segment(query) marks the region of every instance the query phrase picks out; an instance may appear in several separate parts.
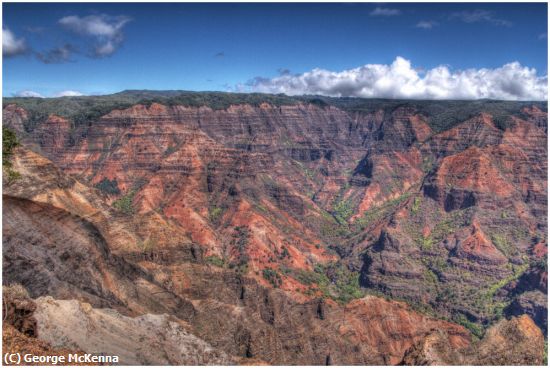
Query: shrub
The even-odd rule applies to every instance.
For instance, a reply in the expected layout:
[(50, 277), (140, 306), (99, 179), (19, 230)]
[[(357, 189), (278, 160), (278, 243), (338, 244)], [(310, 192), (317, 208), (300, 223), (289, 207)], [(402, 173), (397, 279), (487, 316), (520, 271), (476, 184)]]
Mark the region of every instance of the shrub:
[(238, 272), (243, 273), (247, 273), (248, 269), (248, 264), (249, 258), (246, 252), (249, 243), (250, 229), (246, 226), (236, 226), (234, 229), (233, 238), (230, 243), (238, 251), (238, 255), (235, 260), (229, 263), (229, 268), (234, 269)]
[(510, 246), (508, 242), (507, 238), (505, 234), (494, 234), (491, 238), (491, 239), (493, 243), (497, 248), (500, 251), (505, 255), (509, 255), (510, 250)]
[(113, 202), (113, 207), (126, 214), (133, 214), (134, 210), (133, 206), (133, 202), (135, 194), (135, 190), (130, 190), (127, 194)]
[(209, 215), (210, 221), (214, 222), (218, 220), (221, 216), (223, 212), (223, 209), (218, 207), (214, 207), (210, 209), (210, 211)]
[(9, 164), (9, 160), (13, 153), (13, 149), (19, 145), (19, 142), (17, 138), (16, 133), (3, 125), (2, 130), (2, 147), (3, 163), (4, 165)]
[(290, 258), (290, 254), (288, 250), (284, 245), (282, 248), (282, 250), (280, 256), (281, 259), (288, 258)]
[(11, 284), (8, 286), (4, 286), (2, 287), (2, 291), (4, 295), (4, 298), (12, 300), (21, 299), (29, 299), (30, 297), (28, 292), (26, 288), (20, 284), (18, 283), (13, 283), (15, 284)]
[(246, 226), (239, 226), (235, 227), (235, 233), (233, 236), (234, 238), (232, 242), (234, 243), (241, 252), (245, 250), (247, 248), (249, 241), (250, 231), (248, 227)]
[(106, 193), (110, 195), (116, 195), (120, 194), (120, 190), (119, 190), (117, 181), (116, 179), (110, 180), (106, 178), (105, 178), (95, 185), (95, 187), (101, 191)]
[(513, 274), (501, 280), (490, 286), (486, 293), (486, 297), (488, 300), (492, 300), (497, 291), (507, 285), (511, 282), (519, 279), (524, 272), (530, 267), (529, 262), (524, 264), (513, 268)]
[(471, 331), (473, 335), (477, 337), (478, 338), (482, 338), (484, 334), (484, 328), (479, 325), (468, 320), (464, 315), (459, 313), (453, 318), (455, 322), (461, 325)]
[(334, 215), (339, 224), (343, 225), (347, 223), (348, 218), (353, 214), (353, 210), (352, 205), (350, 200), (340, 200), (335, 204), (334, 209)]
[(316, 264), (313, 271), (309, 271), (301, 269), (281, 268), (283, 273), (290, 276), (298, 281), (302, 284), (310, 287), (313, 293), (316, 289), (321, 292), (323, 296), (344, 304), (351, 300), (363, 297), (365, 294), (364, 290), (360, 287), (359, 280), (359, 272), (350, 271), (345, 265), (334, 262), (326, 265)]
[(263, 278), (267, 280), (273, 287), (278, 288), (282, 283), (282, 279), (278, 272), (270, 268), (267, 268), (262, 271)]
[(2, 128), (2, 163), (3, 171), (7, 178), (8, 184), (20, 178), (21, 174), (14, 170), (12, 165), (11, 158), (13, 154), (13, 150), (19, 145), (19, 142), (16, 135), (14, 131), (4, 126)]
[(417, 197), (419, 196), (415, 197), (411, 208), (411, 213), (414, 215), (419, 211), (421, 203), (421, 197)]
[(218, 267), (224, 267), (225, 263), (225, 262), (223, 259), (216, 255), (212, 255), (207, 257), (206, 256), (205, 261), (208, 263)]
[(164, 155), (167, 156), (168, 156), (177, 151), (177, 147), (175, 146), (170, 146), (165, 150)]
[(424, 237), (424, 235), (422, 238), (421, 249), (425, 251), (431, 250), (433, 245), (433, 240), (431, 236)]
[(548, 257), (544, 256), (542, 258), (534, 260), (532, 263), (532, 267), (535, 268), (539, 269), (540, 271), (547, 272), (547, 258)]

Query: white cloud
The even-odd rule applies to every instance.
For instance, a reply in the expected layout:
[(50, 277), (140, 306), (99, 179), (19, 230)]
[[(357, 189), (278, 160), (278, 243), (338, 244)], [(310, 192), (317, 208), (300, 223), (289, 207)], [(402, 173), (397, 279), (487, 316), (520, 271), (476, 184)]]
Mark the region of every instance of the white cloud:
[(540, 34), (539, 33), (538, 38), (540, 40), (546, 40), (547, 38), (547, 33), (545, 32)]
[(236, 90), (270, 93), (282, 93), (291, 95), (314, 94), (332, 96), (350, 96), (372, 98), (448, 99), (483, 99), (481, 98), (508, 100), (547, 100), (547, 76), (538, 76), (534, 68), (523, 67), (519, 62), (513, 62), (494, 69), (482, 68), (451, 71), (448, 66), (440, 66), (421, 72), (412, 67), (410, 61), (398, 56), (392, 64), (368, 64), (357, 68), (336, 72), (317, 68), (305, 73), (296, 75), (281, 75), (270, 79), (258, 77), (246, 84), (237, 86)]
[(37, 92), (30, 90), (22, 90), (24, 91), (20, 91), (14, 94), (15, 97), (33, 97), (44, 98), (44, 96)]
[(473, 23), (482, 22), (489, 23), (494, 25), (510, 27), (512, 24), (509, 20), (500, 19), (495, 17), (494, 13), (486, 10), (477, 9), (472, 11), (466, 11), (458, 12), (451, 14), (451, 18), (456, 18), (466, 23)]
[(78, 91), (72, 90), (66, 90), (64, 91), (58, 92), (53, 95), (53, 97), (68, 97), (83, 96), (84, 94)]
[(17, 38), (9, 29), (3, 28), (2, 42), (3, 56), (6, 57), (14, 56), (25, 53), (27, 51), (27, 47), (24, 38)]
[(109, 40), (104, 44), (98, 45), (95, 49), (94, 51), (96, 56), (102, 57), (104, 56), (108, 56), (112, 54), (116, 51), (117, 47), (113, 41)]
[(126, 24), (131, 21), (131, 18), (124, 16), (111, 16), (102, 14), (100, 15), (91, 15), (83, 17), (72, 15), (64, 17), (59, 20), (59, 24), (76, 33), (86, 36), (92, 37), (96, 42), (93, 48), (93, 54), (97, 57), (103, 57), (111, 55), (115, 52), (122, 43), (124, 38), (123, 29)]
[(93, 15), (82, 17), (74, 15), (65, 17), (60, 19), (59, 23), (76, 32), (89, 35), (95, 36), (112, 38), (117, 36), (122, 29), (124, 25), (130, 21), (130, 18), (125, 16), (120, 16), (114, 17), (102, 14), (104, 15)]
[(396, 16), (401, 14), (401, 11), (398, 9), (389, 8), (381, 7), (377, 7), (372, 11), (370, 13), (371, 16)]
[(438, 23), (434, 21), (421, 21), (416, 24), (417, 29), (418, 28), (427, 29), (432, 29), (433, 27), (438, 25)]

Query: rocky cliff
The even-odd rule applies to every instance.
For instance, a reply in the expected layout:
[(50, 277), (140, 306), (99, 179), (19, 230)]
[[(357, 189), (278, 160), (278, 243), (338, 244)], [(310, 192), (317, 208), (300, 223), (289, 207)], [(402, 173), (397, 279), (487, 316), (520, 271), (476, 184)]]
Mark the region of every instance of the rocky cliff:
[[(41, 117), (29, 103), (18, 100), (4, 103), (4, 125), (16, 131), (23, 148), (14, 151), (10, 166), (20, 177), (4, 182), (4, 281), (22, 283), (34, 298), (50, 296), (59, 301), (38, 300), (46, 306), (39, 319), (50, 344), (71, 341), (71, 346), (88, 351), (91, 347), (68, 333), (84, 318), (103, 319), (93, 308), (111, 308), (117, 324), (137, 329), (163, 326), (166, 349), (182, 339), (207, 354), (183, 362), (174, 349), (162, 356), (138, 357), (125, 348), (123, 354), (130, 363), (243, 363), (247, 360), (275, 364), (378, 364), (417, 363), (429, 344), (442, 344), (449, 349), (442, 361), (451, 364), (462, 362), (464, 351), (491, 351), (493, 342), (471, 344), (471, 333), (483, 338), (485, 330), (503, 318), (527, 314), (539, 325), (515, 324), (525, 343), (539, 343), (543, 335), (524, 331), (546, 330), (547, 291), (546, 282), (547, 115), (541, 104), (490, 105), (425, 104), (370, 102), (363, 107), (345, 100), (310, 101), (303, 99), (279, 102), (266, 96), (264, 101), (223, 106), (183, 104), (160, 100), (115, 108), (85, 121), (60, 109)], [(117, 330), (99, 330), (97, 339), (107, 334), (117, 341), (124, 338)], [(537, 348), (521, 362), (540, 362), (542, 350)], [(52, 322), (67, 310), (75, 317), (65, 324)], [(443, 118), (445, 106), (455, 115), (453, 119)], [(492, 326), (483, 342), (495, 340)], [(491, 363), (480, 355), (479, 364)]]

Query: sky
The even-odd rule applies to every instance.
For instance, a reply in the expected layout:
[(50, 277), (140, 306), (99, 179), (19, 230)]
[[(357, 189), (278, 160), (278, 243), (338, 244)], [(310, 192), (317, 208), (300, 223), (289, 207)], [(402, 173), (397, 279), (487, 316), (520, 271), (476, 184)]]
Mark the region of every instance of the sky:
[(102, 3), (3, 3), (3, 96), (49, 96), (107, 94), (127, 89), (229, 91), (395, 98), (547, 100), (547, 4), (543, 3), (444, 3), (440, 4), (388, 3), (329, 4), (309, 3), (254, 4)]

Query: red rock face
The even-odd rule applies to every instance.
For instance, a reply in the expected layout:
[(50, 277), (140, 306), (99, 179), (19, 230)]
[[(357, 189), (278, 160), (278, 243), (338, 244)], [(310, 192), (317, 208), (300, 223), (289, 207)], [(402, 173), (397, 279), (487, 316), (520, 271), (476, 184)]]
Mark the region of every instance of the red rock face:
[[(409, 106), (352, 113), (336, 107), (305, 104), (274, 106), (265, 103), (258, 106), (234, 105), (217, 111), (208, 107), (166, 106), (156, 103), (111, 111), (89, 125), (75, 127), (65, 118), (51, 116), (22, 138), (24, 144), (38, 149), (63, 171), (88, 186), (101, 189), (94, 193), (107, 209), (129, 226), (138, 223), (135, 233), (125, 226), (116, 229), (134, 234), (125, 244), (104, 218), (101, 222), (110, 247), (174, 287), (175, 292), (188, 298), (195, 281), (188, 266), (166, 264), (178, 251), (178, 244), (184, 244), (201, 258), (249, 278), (265, 289), (278, 288), (294, 303), (311, 303), (321, 296), (336, 298), (336, 288), (382, 293), (431, 311), (434, 315), (483, 327), (493, 324), (501, 314), (514, 315), (527, 313), (544, 329), (540, 300), (545, 291), (524, 281), (535, 274), (545, 281), (546, 270), (536, 262), (546, 251), (547, 155), (546, 113), (535, 107), (524, 108), (512, 117), (506, 129), (497, 128), (492, 115), (483, 112), (438, 133), (429, 126), (434, 117)], [(336, 314), (344, 321), (332, 330), (358, 344), (366, 344), (378, 359), (349, 361), (324, 349), (322, 360), (359, 364), (398, 363), (431, 324), (424, 316), (373, 300), (369, 311), (357, 300)], [(9, 104), (5, 109), (6, 123), (15, 129), (26, 121), (24, 110)], [(467, 340), (457, 326), (436, 322), (458, 349)], [(385, 312), (391, 315), (396, 324), (374, 324), (368, 319), (382, 320)], [(333, 264), (343, 265), (353, 280), (348, 280)], [(269, 355), (257, 345), (249, 349), (262, 351), (262, 359)], [(200, 337), (212, 343), (214, 333)], [(273, 332), (265, 332), (262, 337), (271, 340)], [(233, 347), (232, 355), (246, 354)], [(301, 360), (284, 360), (292, 364)]]
[[(505, 264), (507, 261), (506, 257), (496, 248), (480, 228), (480, 225), (474, 220), (471, 230), (465, 234), (455, 234), (457, 245), (456, 247), (458, 255), (465, 258), (469, 258), (483, 262), (498, 264)], [(464, 236), (462, 239), (460, 235)]]
[[(465, 333), (465, 329), (454, 324), (434, 320), (408, 310), (404, 304), (387, 302), (382, 299), (368, 296), (365, 300), (358, 300), (351, 303), (346, 307), (345, 322), (340, 328), (340, 332), (345, 336), (358, 340), (371, 346), (375, 346), (378, 351), (388, 351), (389, 353), (384, 363), (394, 365), (398, 364), (402, 360), (403, 352), (408, 350), (412, 345), (420, 340), (420, 336), (426, 334), (433, 329), (443, 329), (448, 334), (446, 339), (451, 349), (456, 350), (469, 346), (471, 342)], [(394, 339), (388, 339), (387, 335), (399, 337)]]
[(428, 142), (424, 146), (426, 150), (430, 150), (432, 154), (441, 157), (460, 152), (469, 147), (483, 147), (496, 144), (501, 140), (503, 132), (495, 126), (490, 115), (485, 114), (481, 114), (448, 130), (436, 135)]
[[(18, 181), (7, 185), (4, 192), (4, 275), (9, 283), (24, 283), (32, 297), (48, 295), (58, 299), (76, 299), (90, 304), (85, 308), (88, 314), (95, 308), (111, 308), (127, 316), (165, 314), (184, 325), (187, 331), (230, 355), (243, 359), (242, 363), (259, 362), (278, 364), (386, 364), (399, 362), (406, 351), (432, 330), (443, 331), (449, 336), (449, 344), (456, 348), (470, 345), (470, 335), (463, 327), (418, 314), (404, 304), (370, 296), (345, 305), (320, 298), (297, 298), (296, 294), (259, 283), (254, 278), (205, 263), (201, 248), (195, 248), (183, 239), (176, 245), (170, 245), (177, 233), (170, 233), (169, 223), (142, 226), (152, 221), (137, 214), (130, 218), (114, 212), (98, 197), (98, 193), (59, 171), (49, 160), (24, 149), (19, 149), (14, 153), (13, 166), (21, 175)], [(56, 315), (54, 320), (64, 320), (63, 328), (71, 330), (71, 320), (76, 324), (73, 329), (82, 328), (80, 321)], [(143, 245), (145, 239), (155, 235), (157, 242), (152, 249)], [(125, 341), (115, 334), (108, 334), (110, 341), (117, 346)], [(47, 335), (52, 343), (63, 345), (63, 336)], [(255, 219), (239, 218), (250, 225)], [(111, 312), (113, 318), (124, 318), (119, 313)], [(161, 233), (169, 233), (170, 238), (161, 238)]]
[(69, 143), (69, 134), (71, 127), (71, 123), (66, 119), (62, 117), (50, 115), (47, 120), (36, 129), (33, 133), (36, 140), (42, 147), (47, 147), (54, 155), (58, 152), (62, 154), (65, 150)]

